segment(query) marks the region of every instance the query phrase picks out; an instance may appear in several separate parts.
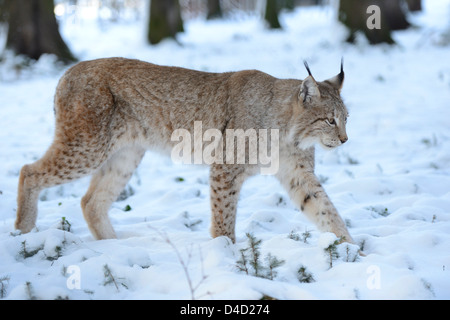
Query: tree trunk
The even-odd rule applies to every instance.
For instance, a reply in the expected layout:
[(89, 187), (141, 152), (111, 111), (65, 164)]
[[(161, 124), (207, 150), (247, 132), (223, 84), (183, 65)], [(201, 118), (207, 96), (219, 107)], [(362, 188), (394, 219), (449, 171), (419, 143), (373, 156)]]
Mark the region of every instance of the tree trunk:
[(283, 8), (287, 9), (289, 11), (293, 11), (295, 9), (296, 3), (295, 5), (295, 0), (285, 0), (283, 1), (284, 5), (283, 3)]
[[(339, 15), (339, 19), (349, 30), (349, 36), (347, 41), (354, 42), (356, 33), (361, 32), (365, 35), (371, 44), (386, 43), (391, 44), (395, 43), (391, 36), (391, 30), (396, 30), (408, 28), (409, 24), (401, 7), (401, 0), (340, 0)], [(380, 13), (379, 17), (380, 21), (380, 28), (368, 28), (368, 20), (372, 14), (367, 13), (368, 6), (375, 5), (380, 8)]]
[(184, 31), (182, 18), (181, 17), (181, 9), (178, 0), (151, 0), (149, 28), (148, 33), (148, 39), (151, 44), (156, 44), (166, 38), (175, 38), (176, 33)]
[(408, 9), (413, 12), (416, 11), (421, 11), (422, 9), (422, 4), (421, 0), (406, 0), (407, 6), (408, 4)]
[(270, 28), (274, 29), (281, 28), (281, 26), (278, 19), (278, 15), (280, 10), (276, 0), (266, 0), (265, 19), (268, 23)]
[(54, 13), (54, 4), (53, 0), (4, 0), (3, 4), (6, 17), (6, 21), (9, 25), (6, 44), (6, 48), (12, 50), (17, 54), (22, 54), (37, 60), (42, 54), (47, 53), (56, 55), (60, 60), (66, 63), (77, 61), (72, 54), (59, 33), (58, 26)]
[(208, 0), (207, 4), (208, 14), (207, 12), (207, 17), (208, 21), (210, 19), (221, 18), (222, 16), (222, 12), (220, 2), (220, 0)]
[(402, 0), (382, 0), (380, 4), (381, 12), (385, 14), (386, 21), (389, 26), (391, 30), (402, 30), (407, 29), (410, 25), (406, 18), (405, 13), (402, 8)]
[(0, 23), (7, 23), (7, 20), (9, 11), (9, 7), (11, 0), (0, 0)]

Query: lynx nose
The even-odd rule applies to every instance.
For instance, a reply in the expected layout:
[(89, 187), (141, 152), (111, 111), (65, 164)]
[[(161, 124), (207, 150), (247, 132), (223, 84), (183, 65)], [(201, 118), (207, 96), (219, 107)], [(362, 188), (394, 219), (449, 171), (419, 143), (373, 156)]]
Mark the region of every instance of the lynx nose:
[(340, 140), (343, 145), (348, 139), (348, 137), (346, 136), (342, 137), (339, 137)]

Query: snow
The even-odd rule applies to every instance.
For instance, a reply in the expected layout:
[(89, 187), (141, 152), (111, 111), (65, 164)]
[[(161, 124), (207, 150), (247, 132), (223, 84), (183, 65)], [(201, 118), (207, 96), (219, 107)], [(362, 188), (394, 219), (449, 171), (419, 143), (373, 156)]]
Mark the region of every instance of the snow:
[[(0, 66), (0, 275), (0, 291), (2, 299), (259, 299), (264, 295), (280, 299), (450, 299), (450, 133), (448, 124), (450, 95), (450, 46), (443, 43), (443, 35), (449, 33), (450, 1), (424, 1), (424, 12), (410, 16), (416, 27), (393, 34), (398, 46), (370, 46), (362, 39), (355, 45), (344, 44), (345, 28), (332, 19), (336, 14), (329, 8), (304, 8), (282, 15), (283, 31), (268, 31), (257, 17), (235, 17), (209, 22), (199, 19), (187, 21), (178, 43), (168, 40), (156, 46), (145, 44), (143, 21), (100, 25), (97, 20), (61, 20), (61, 32), (74, 53), (82, 60), (111, 56), (122, 56), (157, 63), (217, 72), (256, 68), (281, 78), (306, 78), (302, 60), (307, 59), (315, 78), (322, 80), (338, 74), (340, 58), (344, 56), (346, 77), (342, 94), (350, 112), (348, 127), (349, 142), (334, 151), (316, 150), (316, 172), (365, 255), (359, 257), (354, 246), (340, 245), (332, 267), (324, 250), (337, 239), (332, 233), (320, 233), (290, 201), (287, 194), (272, 176), (259, 176), (248, 179), (242, 190), (238, 210), (235, 245), (223, 237), (212, 239), (209, 233), (209, 208), (208, 167), (171, 164), (171, 160), (149, 152), (127, 186), (128, 197), (113, 204), (109, 214), (119, 239), (94, 241), (81, 214), (80, 201), (89, 183), (89, 177), (41, 193), (37, 226), (31, 233), (22, 235), (14, 230), (18, 173), (22, 166), (39, 158), (52, 141), (54, 124), (52, 105), (54, 89), (65, 68), (54, 67), (53, 56), (44, 56), (28, 69), (18, 70), (10, 56)], [(238, 272), (236, 264), (240, 257), (240, 250), (248, 247), (246, 232), (261, 240), (261, 256), (272, 255), (284, 261), (273, 281)], [(316, 281), (309, 283), (298, 282), (297, 271), (303, 265)], [(70, 224), (70, 232), (61, 226), (63, 216)], [(304, 242), (301, 234), (308, 230), (311, 236)], [(298, 241), (290, 238), (291, 233), (299, 235)], [(25, 258), (24, 247), (31, 256)]]

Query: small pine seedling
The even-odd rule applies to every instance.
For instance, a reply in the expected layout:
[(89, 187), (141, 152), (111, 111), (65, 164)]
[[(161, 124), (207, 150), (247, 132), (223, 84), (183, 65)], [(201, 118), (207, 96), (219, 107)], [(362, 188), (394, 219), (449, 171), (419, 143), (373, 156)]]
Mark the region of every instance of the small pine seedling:
[(302, 232), (302, 237), (303, 241), (305, 244), (308, 243), (308, 239), (311, 238), (312, 235), (311, 234), (307, 229), (303, 234)]
[(135, 193), (134, 189), (129, 185), (127, 185), (119, 195), (116, 200), (117, 201), (123, 201), (134, 195)]
[(278, 260), (274, 255), (273, 257), (270, 253), (266, 256), (267, 264), (268, 262), (267, 270), (265, 278), (272, 280), (276, 277), (277, 273), (275, 270), (277, 268), (284, 264), (286, 262), (283, 260)]
[(344, 261), (349, 262), (356, 262), (359, 258), (359, 252), (355, 250), (352, 250), (351, 246), (348, 244), (346, 244), (345, 249), (345, 257)]
[(257, 240), (252, 234), (248, 233), (246, 235), (248, 239), (249, 247), (240, 250), (240, 259), (235, 263), (239, 271), (244, 272), (248, 275), (264, 278), (272, 280), (276, 277), (277, 273), (275, 269), (284, 264), (285, 260), (280, 260), (275, 257), (269, 253), (265, 258), (267, 265), (265, 265), (261, 260), (260, 245), (261, 247), (262, 239)]
[(117, 291), (121, 291), (119, 289), (119, 285), (121, 285), (127, 289), (128, 289), (128, 286), (123, 283), (124, 282), (117, 281), (111, 270), (107, 264), (105, 264), (103, 268), (105, 280), (104, 283), (104, 285), (108, 285), (112, 284), (116, 287)]
[(53, 261), (57, 260), (61, 257), (62, 257), (63, 248), (65, 245), (66, 244), (65, 241), (62, 244), (62, 246), (56, 246), (54, 250), (55, 251), (55, 255), (51, 256), (47, 256), (46, 260)]
[(261, 275), (261, 269), (263, 268), (260, 262), (260, 248), (262, 240), (261, 239), (257, 240), (252, 234), (248, 233), (246, 235), (248, 238), (249, 242), (249, 246), (251, 257), (249, 262), (251, 267), (253, 267), (254, 272), (255, 276), (260, 277)]
[(262, 301), (267, 300), (278, 300), (278, 299), (272, 296), (266, 295), (268, 294), (263, 294), (263, 296), (258, 300), (264, 300)]
[(69, 232), (71, 231), (71, 223), (64, 217), (62, 217), (61, 222), (61, 230)]
[(183, 217), (185, 221), (184, 220), (184, 225), (189, 229), (193, 231), (195, 231), (197, 225), (201, 224), (202, 222), (202, 220), (201, 219), (191, 220), (191, 218), (188, 212), (186, 211), (183, 212)]
[(308, 283), (315, 282), (315, 280), (313, 276), (310, 272), (307, 271), (306, 267), (302, 265), (298, 270), (297, 273), (297, 279), (302, 283)]
[(25, 259), (31, 257), (32, 257), (38, 253), (39, 251), (43, 249), (43, 245), (33, 250), (31, 250), (27, 249), (26, 242), (26, 240), (25, 240), (20, 244), (22, 244), (22, 248), (19, 252), (20, 255)]
[(299, 234), (293, 231), (292, 230), (288, 236), (289, 239), (296, 241), (300, 241), (300, 237)]
[(329, 262), (330, 270), (333, 266), (333, 260), (339, 258), (339, 254), (337, 250), (337, 245), (339, 245), (343, 239), (341, 238), (339, 238), (332, 243), (326, 248), (324, 250), (327, 256)]
[(368, 206), (370, 207), (366, 207), (366, 209), (376, 213), (381, 216), (384, 217), (386, 217), (390, 215), (391, 214), (388, 209), (387, 207), (383, 208), (372, 206)]
[(55, 254), (50, 256), (46, 256), (46, 259), (50, 261), (54, 261), (59, 259), (59, 258), (63, 256), (63, 250), (66, 248), (67, 242), (65, 238), (61, 243), (61, 245), (59, 245), (55, 246), (54, 250)]
[(5, 298), (7, 293), (7, 288), (9, 284), (10, 277), (8, 276), (4, 276), (0, 278), (0, 298)]
[(240, 250), (241, 258), (236, 263), (236, 265), (239, 270), (239, 271), (244, 272), (248, 275), (249, 275), (249, 271), (248, 262), (245, 252), (246, 252), (248, 248), (244, 249), (242, 249)]
[(27, 295), (29, 300), (37, 300), (37, 298), (34, 293), (34, 290), (32, 286), (31, 282), (27, 281), (25, 284), (26, 288), (25, 286), (26, 293)]

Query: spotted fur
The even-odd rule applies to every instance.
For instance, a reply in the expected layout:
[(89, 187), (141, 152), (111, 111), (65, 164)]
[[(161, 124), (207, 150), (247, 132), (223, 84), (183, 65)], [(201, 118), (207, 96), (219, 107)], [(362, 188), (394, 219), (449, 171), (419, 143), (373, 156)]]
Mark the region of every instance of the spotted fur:
[[(93, 177), (88, 190), (81, 202), (84, 216), (94, 237), (98, 239), (112, 238), (116, 236), (108, 217), (108, 210), (126, 184), (148, 149), (158, 150), (169, 155), (174, 143), (170, 140), (173, 130), (183, 128), (192, 132), (195, 121), (202, 121), (203, 131), (214, 127), (223, 133), (228, 129), (279, 129), (279, 169), (276, 176), (288, 192), (292, 200), (321, 230), (333, 232), (347, 241), (352, 241), (345, 225), (314, 174), (314, 143), (329, 148), (337, 147), (347, 140), (345, 129), (347, 111), (340, 97), (343, 73), (327, 81), (317, 83), (311, 74), (304, 80), (278, 79), (259, 71), (252, 70), (223, 73), (208, 73), (180, 68), (159, 66), (141, 61), (118, 58), (109, 58), (80, 63), (69, 69), (61, 79), (56, 90), (54, 105), (56, 121), (54, 142), (41, 159), (22, 168), (19, 180), (16, 228), (25, 233), (30, 231), (36, 224), (38, 195), (43, 189), (89, 175)], [(260, 164), (214, 164), (210, 166), (211, 233), (213, 237), (227, 236), (234, 241), (237, 203), (242, 185), (247, 178), (257, 173)]]

